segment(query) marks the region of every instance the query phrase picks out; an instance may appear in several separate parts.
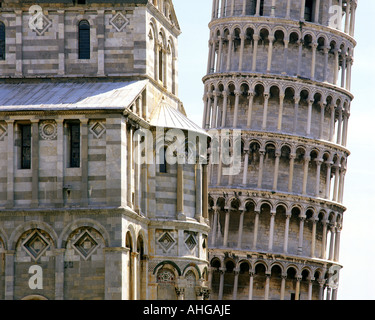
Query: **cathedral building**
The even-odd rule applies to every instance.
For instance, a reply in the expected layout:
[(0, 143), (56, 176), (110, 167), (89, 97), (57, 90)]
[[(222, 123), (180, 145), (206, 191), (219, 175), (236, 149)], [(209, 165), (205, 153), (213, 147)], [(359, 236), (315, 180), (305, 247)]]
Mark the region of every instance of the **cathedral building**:
[[(208, 233), (208, 173), (206, 145), (209, 140), (208, 134), (187, 118), (182, 102), (178, 99), (178, 37), (181, 32), (171, 0), (57, 0), (53, 1), (3, 0), (0, 5), (0, 299), (11, 300), (134, 299), (177, 299), (202, 300), (208, 298)], [(183, 147), (173, 147), (178, 139)]]
[[(209, 240), (209, 279), (212, 299), (295, 300), (337, 300), (340, 270), (340, 238), (346, 209), (344, 205), (344, 184), (348, 158), (347, 138), (351, 104), (353, 99), (351, 92), (351, 73), (355, 46), (354, 31), (357, 0), (213, 0), (212, 19), (209, 25), (209, 52), (207, 73), (204, 79), (204, 103), (203, 126), (212, 137), (209, 171), (209, 210), (211, 229)], [(232, 162), (223, 163), (223, 153), (216, 150), (229, 149), (228, 157)], [(237, 171), (233, 170), (236, 153), (241, 165)]]

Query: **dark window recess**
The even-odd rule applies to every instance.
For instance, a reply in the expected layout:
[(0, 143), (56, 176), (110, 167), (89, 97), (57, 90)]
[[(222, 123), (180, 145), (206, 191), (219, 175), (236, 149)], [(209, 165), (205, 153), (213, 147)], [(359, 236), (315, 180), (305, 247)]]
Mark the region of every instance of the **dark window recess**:
[(159, 170), (160, 173), (167, 173), (167, 169), (166, 156), (166, 149), (164, 148), (163, 147), (160, 151), (159, 155), (160, 159)]
[(70, 167), (73, 168), (79, 168), (80, 166), (80, 125), (78, 124), (72, 124), (69, 126), (70, 150)]
[(264, 0), (257, 0), (260, 1), (260, 10), (259, 15), (262, 16), (264, 15)]
[(313, 8), (313, 4), (314, 6), (313, 0), (306, 0), (305, 8), (305, 12), (304, 17), (305, 21), (310, 22), (312, 22)]
[(5, 60), (5, 27), (4, 23), (0, 22), (0, 60)]
[(163, 53), (161, 49), (159, 52), (159, 80), (162, 81), (163, 81)]
[(21, 169), (31, 169), (31, 125), (23, 125), (20, 127), (21, 131)]
[(79, 23), (79, 59), (90, 59), (90, 25), (88, 21), (84, 20)]

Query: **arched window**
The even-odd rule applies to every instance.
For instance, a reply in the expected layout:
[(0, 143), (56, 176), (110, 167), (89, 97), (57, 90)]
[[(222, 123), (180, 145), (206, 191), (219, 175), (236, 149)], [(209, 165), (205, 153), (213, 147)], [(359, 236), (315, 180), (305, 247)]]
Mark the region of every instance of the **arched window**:
[(0, 60), (5, 60), (5, 26), (3, 22), (0, 22)]
[(79, 24), (79, 44), (78, 48), (79, 52), (79, 59), (90, 59), (90, 25), (88, 21), (86, 20), (82, 20)]

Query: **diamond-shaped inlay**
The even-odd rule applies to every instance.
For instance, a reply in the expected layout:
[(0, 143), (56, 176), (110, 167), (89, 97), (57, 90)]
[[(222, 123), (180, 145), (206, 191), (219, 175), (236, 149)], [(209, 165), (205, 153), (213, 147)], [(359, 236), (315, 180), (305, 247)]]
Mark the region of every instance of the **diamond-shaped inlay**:
[(159, 243), (166, 252), (167, 252), (173, 247), (176, 242), (172, 236), (167, 232), (165, 232), (159, 239), (158, 241)]
[(119, 12), (110, 20), (110, 24), (119, 32), (120, 32), (129, 24), (129, 20), (120, 12)]
[(5, 136), (7, 132), (6, 128), (2, 125), (0, 123), (0, 139), (1, 139)]
[(185, 244), (190, 251), (192, 251), (197, 246), (197, 242), (195, 238), (191, 233), (185, 241)]
[(74, 244), (73, 246), (84, 259), (88, 259), (91, 256), (98, 246), (98, 244), (90, 234), (87, 230), (83, 232), (83, 233)]
[(36, 231), (31, 234), (24, 242), (22, 246), (25, 250), (35, 261), (39, 259), (49, 247), (50, 245), (40, 232), (36, 230)]
[(34, 31), (40, 36), (41, 36), (52, 26), (52, 22), (41, 12), (39, 10), (39, 12), (31, 17), (29, 21), (29, 27)]
[(99, 122), (95, 122), (90, 128), (90, 130), (93, 134), (95, 137), (99, 139), (105, 132), (106, 130), (105, 126), (101, 123)]

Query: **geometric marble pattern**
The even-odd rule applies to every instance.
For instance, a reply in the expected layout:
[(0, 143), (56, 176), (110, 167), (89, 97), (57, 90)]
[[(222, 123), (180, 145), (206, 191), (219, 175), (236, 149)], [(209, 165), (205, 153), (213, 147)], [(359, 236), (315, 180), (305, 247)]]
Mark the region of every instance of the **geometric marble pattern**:
[(87, 230), (85, 230), (75, 243), (74, 242), (73, 246), (80, 255), (86, 260), (92, 255), (97, 248), (98, 244)]
[(49, 243), (38, 230), (36, 230), (23, 242), (22, 246), (27, 253), (36, 261), (40, 258), (49, 247), (50, 245)]

